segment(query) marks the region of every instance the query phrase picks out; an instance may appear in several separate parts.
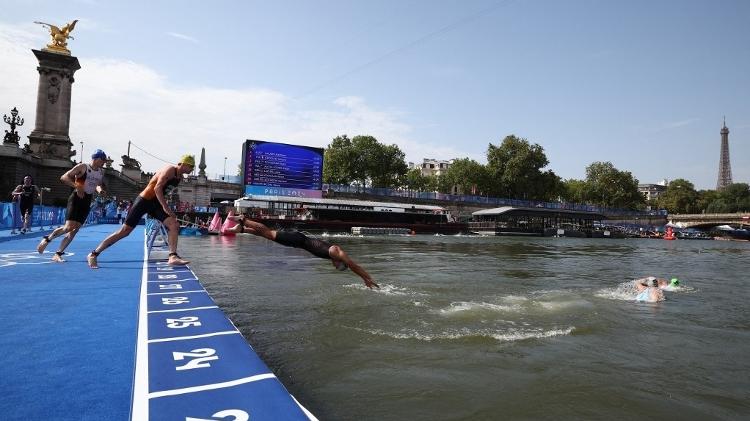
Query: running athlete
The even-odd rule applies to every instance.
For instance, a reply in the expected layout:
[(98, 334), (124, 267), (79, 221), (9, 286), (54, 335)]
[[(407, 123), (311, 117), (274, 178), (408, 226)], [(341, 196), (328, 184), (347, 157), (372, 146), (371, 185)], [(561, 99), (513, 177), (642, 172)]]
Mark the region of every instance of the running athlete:
[[(19, 201), (20, 212), (23, 219), (23, 227), (21, 231), (22, 234), (30, 230), (34, 204), (34, 201), (39, 194), (39, 190), (36, 185), (33, 184), (33, 179), (30, 175), (26, 175), (23, 180), (23, 184), (17, 186), (12, 193), (13, 199)], [(13, 225), (15, 228), (15, 221)]]
[(369, 274), (360, 266), (349, 257), (340, 247), (318, 239), (308, 237), (302, 233), (295, 230), (273, 230), (260, 223), (251, 220), (244, 216), (228, 216), (229, 219), (240, 223), (234, 227), (225, 230), (229, 232), (239, 233), (246, 232), (271, 240), (288, 247), (301, 248), (320, 258), (331, 260), (333, 265), (337, 269), (342, 271), (348, 268), (361, 277), (367, 287), (371, 289), (374, 287), (380, 288), (378, 284), (374, 282)]
[(179, 226), (176, 216), (168, 204), (165, 196), (180, 183), (184, 174), (192, 172), (195, 165), (195, 158), (191, 155), (184, 155), (177, 165), (168, 165), (155, 174), (151, 179), (146, 187), (133, 202), (124, 223), (120, 229), (107, 237), (87, 256), (88, 264), (93, 270), (98, 268), (97, 257), (106, 249), (121, 239), (129, 235), (138, 224), (142, 217), (146, 214), (161, 221), (168, 229), (168, 242), (170, 250), (168, 265), (185, 265), (190, 262), (180, 258), (176, 251), (179, 231)]
[(66, 248), (73, 240), (88, 216), (94, 192), (101, 194), (105, 193), (104, 174), (102, 168), (108, 158), (101, 149), (97, 149), (91, 156), (91, 164), (80, 163), (61, 176), (60, 181), (74, 188), (68, 200), (65, 225), (54, 230), (51, 234), (43, 237), (37, 248), (38, 253), (42, 253), (50, 242), (55, 238), (61, 235), (66, 234), (61, 243), (52, 260), (60, 263), (65, 262), (64, 256)]

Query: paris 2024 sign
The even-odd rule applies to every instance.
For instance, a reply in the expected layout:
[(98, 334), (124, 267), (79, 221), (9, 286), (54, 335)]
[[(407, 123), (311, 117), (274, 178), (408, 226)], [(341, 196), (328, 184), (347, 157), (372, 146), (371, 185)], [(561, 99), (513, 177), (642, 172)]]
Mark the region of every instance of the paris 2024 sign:
[(243, 145), (243, 176), (246, 195), (261, 196), (285, 196), (318, 198), (322, 197), (322, 177), (324, 149), (319, 148), (256, 140), (246, 140)]

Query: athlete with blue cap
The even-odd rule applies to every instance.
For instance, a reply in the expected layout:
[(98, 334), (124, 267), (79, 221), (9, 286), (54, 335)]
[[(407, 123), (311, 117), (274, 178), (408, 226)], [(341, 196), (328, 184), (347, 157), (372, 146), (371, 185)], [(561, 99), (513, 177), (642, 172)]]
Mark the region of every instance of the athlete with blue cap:
[(50, 242), (60, 235), (67, 234), (63, 239), (57, 252), (53, 255), (52, 260), (60, 263), (65, 262), (64, 256), (66, 248), (74, 238), (88, 216), (94, 192), (105, 193), (104, 174), (102, 168), (107, 161), (107, 154), (98, 148), (91, 156), (91, 164), (82, 163), (78, 164), (61, 176), (60, 180), (74, 189), (68, 200), (65, 225), (56, 229), (50, 234), (43, 237), (37, 248), (38, 253), (42, 253)]

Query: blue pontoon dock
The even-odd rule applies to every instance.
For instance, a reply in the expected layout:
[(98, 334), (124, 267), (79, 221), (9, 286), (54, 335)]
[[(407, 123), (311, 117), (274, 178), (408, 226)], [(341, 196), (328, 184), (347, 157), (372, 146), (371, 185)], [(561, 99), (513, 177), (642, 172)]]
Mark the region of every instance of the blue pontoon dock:
[(149, 257), (145, 229), (143, 225), (101, 255), (98, 270), (88, 269), (85, 255), (115, 229), (117, 225), (91, 225), (83, 228), (67, 250), (66, 263), (55, 263), (50, 260), (61, 239), (55, 239), (42, 255), (35, 252), (42, 233), (10, 236), (9, 231), (0, 231), (0, 283), (3, 293), (0, 318), (3, 324), (0, 347), (5, 357), (0, 369), (0, 412), (4, 420), (54, 419), (59, 420), (261, 420), (315, 420), (313, 416), (294, 399), (213, 301), (189, 267), (169, 267), (158, 239)]

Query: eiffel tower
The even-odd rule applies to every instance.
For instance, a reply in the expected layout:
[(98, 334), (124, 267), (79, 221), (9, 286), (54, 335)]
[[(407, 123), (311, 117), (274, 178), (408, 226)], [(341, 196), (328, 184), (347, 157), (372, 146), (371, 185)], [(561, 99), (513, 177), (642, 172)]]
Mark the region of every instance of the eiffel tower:
[(717, 190), (724, 188), (732, 183), (731, 167), (729, 151), (728, 138), (729, 131), (726, 126), (726, 122), (724, 117), (724, 123), (720, 132), (721, 136), (721, 150), (717, 186)]

